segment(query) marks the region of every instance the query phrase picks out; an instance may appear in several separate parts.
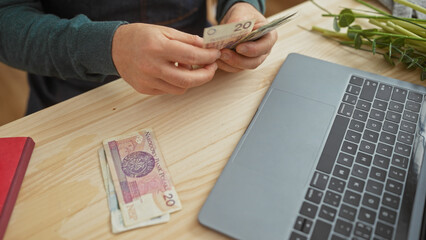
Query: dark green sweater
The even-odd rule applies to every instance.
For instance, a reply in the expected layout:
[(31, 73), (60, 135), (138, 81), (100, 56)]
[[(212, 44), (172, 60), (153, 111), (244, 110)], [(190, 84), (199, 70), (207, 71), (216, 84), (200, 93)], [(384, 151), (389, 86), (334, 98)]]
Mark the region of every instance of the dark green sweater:
[[(112, 60), (111, 53), (112, 39), (115, 31), (120, 25), (132, 22), (142, 22), (169, 26), (189, 33), (201, 35), (203, 28), (207, 26), (205, 0), (108, 0), (0, 0), (0, 61), (12, 66), (30, 72), (29, 81), (31, 89), (28, 114), (61, 101), (115, 79), (118, 75)], [(217, 19), (222, 18), (231, 5), (240, 0), (218, 0)], [(251, 3), (263, 13), (265, 8), (264, 0), (243, 0)]]

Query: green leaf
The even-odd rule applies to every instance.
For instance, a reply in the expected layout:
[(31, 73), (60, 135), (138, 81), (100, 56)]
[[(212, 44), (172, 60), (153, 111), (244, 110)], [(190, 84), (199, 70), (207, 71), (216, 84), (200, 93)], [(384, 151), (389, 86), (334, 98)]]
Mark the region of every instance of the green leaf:
[(361, 35), (360, 34), (356, 34), (354, 41), (355, 41), (354, 46), (356, 49), (360, 49), (362, 44), (362, 43)]
[(361, 26), (357, 25), (352, 25), (354, 26), (349, 26), (349, 29), (347, 33), (348, 38), (352, 39), (350, 40), (355, 40), (356, 35), (358, 35), (358, 33), (351, 32), (350, 30), (354, 29), (355, 30), (360, 30), (362, 29)]
[(355, 18), (353, 15), (354, 14), (345, 13), (340, 15), (339, 16), (339, 21), (338, 23), (340, 27), (347, 27), (354, 22)]
[(340, 32), (340, 28), (338, 22), (339, 18), (338, 20), (338, 17), (334, 17), (333, 24), (333, 28), (336, 32)]
[(374, 56), (376, 53), (376, 39), (373, 39), (372, 44), (372, 50)]

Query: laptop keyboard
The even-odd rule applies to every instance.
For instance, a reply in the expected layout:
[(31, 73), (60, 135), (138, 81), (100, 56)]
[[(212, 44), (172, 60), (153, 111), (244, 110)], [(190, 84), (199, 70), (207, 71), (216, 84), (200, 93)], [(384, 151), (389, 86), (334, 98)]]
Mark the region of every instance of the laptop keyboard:
[(348, 85), (325, 145), (296, 220), (290, 239), (314, 239), (393, 239), (396, 231), (398, 216), (404, 190), (419, 115), (423, 98), (422, 94), (356, 76), (352, 76)]

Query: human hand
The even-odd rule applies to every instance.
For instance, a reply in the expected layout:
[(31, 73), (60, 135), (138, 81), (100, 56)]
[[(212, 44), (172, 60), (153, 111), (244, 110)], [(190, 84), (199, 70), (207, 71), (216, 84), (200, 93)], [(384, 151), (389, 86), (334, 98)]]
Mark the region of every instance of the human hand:
[[(270, 52), (277, 39), (277, 32), (274, 30), (255, 41), (250, 41), (239, 44), (234, 51), (227, 49), (222, 49), (221, 57), (217, 62), (219, 68), (228, 72), (238, 72), (245, 69), (254, 69), (260, 65), (266, 58)], [(223, 24), (245, 20), (256, 19), (254, 30), (266, 24), (267, 22), (266, 18), (255, 8), (251, 4), (243, 2), (238, 2), (231, 7), (225, 15), (220, 24)]]
[[(202, 48), (203, 41), (200, 37), (181, 32), (171, 28), (149, 24), (137, 23), (120, 26), (116, 31), (113, 38), (112, 47), (112, 57), (116, 68), (121, 77), (133, 87), (137, 91), (141, 93), (153, 95), (166, 94), (183, 94), (187, 89), (201, 85), (211, 80), (217, 69), (217, 63), (214, 62), (220, 57), (220, 51), (216, 49), (206, 49)], [(204, 66), (193, 71), (192, 65)]]

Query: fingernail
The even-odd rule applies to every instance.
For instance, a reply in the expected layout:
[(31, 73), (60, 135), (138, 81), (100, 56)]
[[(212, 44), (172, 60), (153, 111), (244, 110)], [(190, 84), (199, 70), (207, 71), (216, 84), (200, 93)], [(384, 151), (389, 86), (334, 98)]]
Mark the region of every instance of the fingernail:
[(222, 53), (220, 58), (223, 60), (225, 60), (225, 61), (230, 59), (230, 57), (229, 53)]

